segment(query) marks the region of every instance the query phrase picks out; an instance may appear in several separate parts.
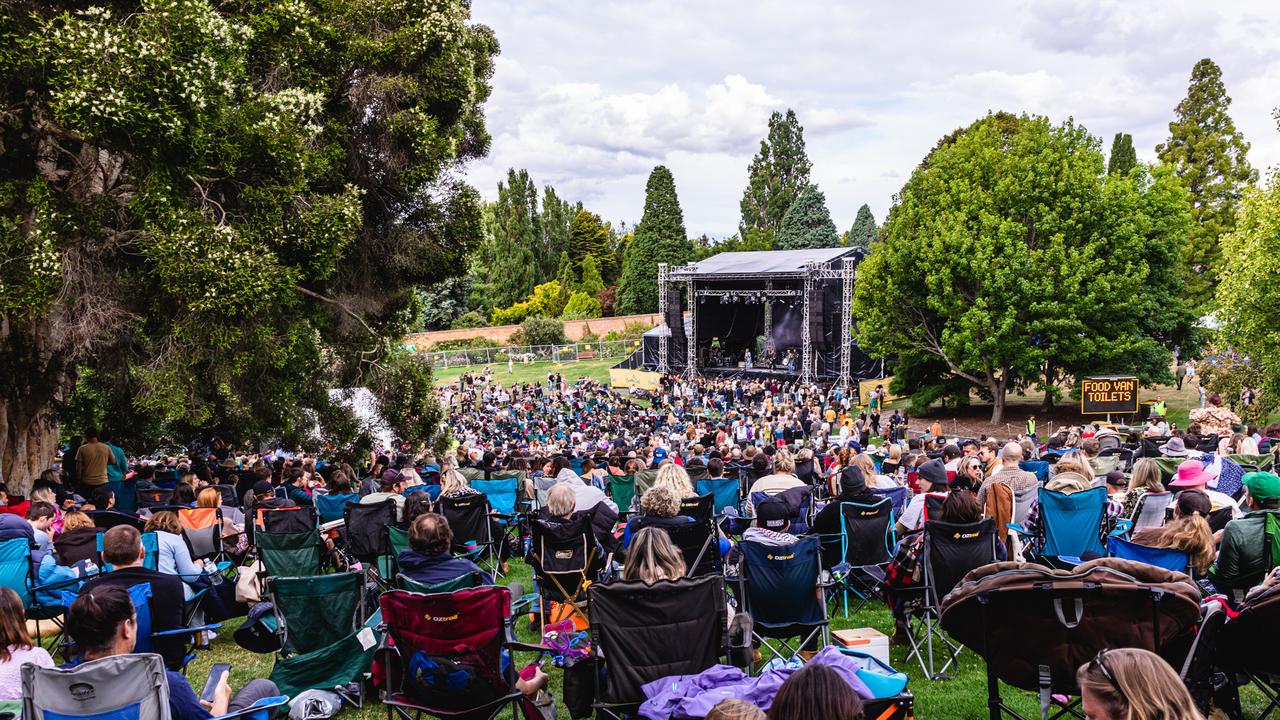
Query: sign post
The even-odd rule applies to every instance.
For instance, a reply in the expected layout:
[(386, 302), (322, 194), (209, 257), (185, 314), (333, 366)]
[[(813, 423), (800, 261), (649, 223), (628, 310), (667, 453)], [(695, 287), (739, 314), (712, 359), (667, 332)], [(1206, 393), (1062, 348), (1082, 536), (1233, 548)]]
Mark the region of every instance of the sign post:
[(1114, 413), (1130, 415), (1138, 413), (1139, 399), (1139, 383), (1137, 377), (1123, 376), (1111, 376), (1107, 377), (1087, 377), (1081, 379), (1081, 415), (1107, 415), (1110, 424), (1110, 414)]

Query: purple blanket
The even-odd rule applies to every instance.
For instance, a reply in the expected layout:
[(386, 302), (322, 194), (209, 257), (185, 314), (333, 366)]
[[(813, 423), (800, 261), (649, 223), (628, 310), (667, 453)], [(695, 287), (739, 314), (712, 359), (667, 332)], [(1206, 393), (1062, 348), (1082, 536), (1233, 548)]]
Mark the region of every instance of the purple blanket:
[[(740, 698), (767, 710), (781, 685), (796, 668), (778, 668), (753, 677), (732, 666), (717, 665), (696, 675), (673, 676), (646, 684), (642, 689), (648, 699), (639, 708), (640, 715), (649, 720), (673, 720), (705, 717), (714, 706), (726, 698)], [(857, 676), (857, 663), (834, 647), (826, 647), (812, 658), (809, 663), (830, 666), (864, 699), (871, 699), (873, 695)]]

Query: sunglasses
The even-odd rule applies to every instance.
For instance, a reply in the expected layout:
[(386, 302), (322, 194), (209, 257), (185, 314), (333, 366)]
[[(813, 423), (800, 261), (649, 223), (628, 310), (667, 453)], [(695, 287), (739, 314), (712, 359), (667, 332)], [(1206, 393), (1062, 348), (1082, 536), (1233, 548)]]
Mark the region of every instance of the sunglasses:
[(1096, 666), (1104, 677), (1112, 686), (1124, 701), (1128, 702), (1127, 697), (1114, 676), (1104, 662), (1104, 656), (1109, 650), (1109, 648), (1102, 648), (1095, 656), (1090, 664)]

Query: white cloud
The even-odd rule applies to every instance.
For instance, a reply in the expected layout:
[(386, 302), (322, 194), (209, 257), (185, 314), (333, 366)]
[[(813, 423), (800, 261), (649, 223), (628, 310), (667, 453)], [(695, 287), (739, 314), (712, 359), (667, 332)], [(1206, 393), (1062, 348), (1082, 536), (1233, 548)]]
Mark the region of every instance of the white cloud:
[(582, 0), (476, 0), (475, 18), (493, 27), (502, 45), (487, 113), (494, 142), (489, 157), (468, 166), (468, 177), (489, 198), (508, 167), (527, 168), (534, 177), (616, 222), (640, 219), (646, 175), (657, 163), (669, 165), (676, 179), (689, 233), (722, 236), (735, 232), (746, 170), (774, 109), (795, 108), (805, 129), (809, 155), (838, 227), (847, 228), (864, 201), (881, 220), (905, 179), (939, 137), (992, 110), (1039, 113), (1058, 121), (1073, 117), (1100, 138), (1105, 151), (1114, 132), (1131, 132), (1141, 159), (1152, 159), (1196, 61), (1210, 56), (1222, 66), (1235, 122), (1253, 145), (1249, 158), (1260, 168), (1280, 163), (1280, 136), (1270, 112), (1280, 101), (1280, 3), (1239, 0), (1038, 0), (1034, 4), (1005, 0), (979, 5), (930, 0), (909, 3), (834, 3), (816, 0), (589, 3)]

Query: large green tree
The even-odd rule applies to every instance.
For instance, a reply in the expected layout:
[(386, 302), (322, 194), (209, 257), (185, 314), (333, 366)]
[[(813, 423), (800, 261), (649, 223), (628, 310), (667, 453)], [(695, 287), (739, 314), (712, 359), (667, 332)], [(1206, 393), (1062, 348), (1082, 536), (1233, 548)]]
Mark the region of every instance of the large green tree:
[(609, 228), (598, 215), (580, 208), (574, 215), (571, 227), (570, 240), (571, 253), (576, 267), (581, 268), (587, 257), (594, 257), (605, 273), (609, 272), (613, 262), (612, 241)]
[(1171, 326), (1187, 317), (1177, 298), (1150, 293), (1150, 283), (1177, 285), (1176, 246), (1190, 221), (1185, 201), (1171, 176), (1106, 175), (1099, 141), (1071, 121), (1055, 127), (1046, 118), (1002, 113), (988, 116), (944, 138), (915, 171), (897, 197), (877, 243), (859, 267), (854, 300), (861, 346), (880, 355), (895, 355), (915, 367), (939, 366), (947, 375), (966, 380), (993, 403), (992, 422), (1001, 421), (1008, 391), (1034, 383), (1056, 384), (1064, 375), (1083, 371), (1132, 372), (1149, 382), (1168, 379), (1170, 354), (1143, 315), (1158, 315)]
[(802, 127), (793, 110), (788, 109), (785, 114), (775, 111), (769, 119), (767, 136), (761, 142), (759, 151), (753, 159), (748, 170), (748, 184), (740, 204), (741, 216), (739, 235), (747, 242), (772, 248), (776, 242), (786, 214), (802, 188), (809, 184), (812, 165), (806, 153)]
[(1131, 134), (1126, 133), (1115, 133), (1109, 154), (1107, 170), (1108, 174), (1126, 174), (1137, 165), (1136, 151), (1133, 146)]
[(877, 234), (878, 228), (874, 217), (868, 205), (864, 204), (859, 208), (854, 222), (845, 239), (845, 245), (858, 248), (869, 249)]
[(557, 270), (558, 253), (547, 260), (542, 254), (546, 252), (541, 227), (537, 188), (526, 170), (509, 169), (506, 183), (499, 182), (497, 199), (491, 206), (491, 211), (486, 217), (485, 245), (480, 255), (486, 274), (483, 282), (485, 307), (503, 307), (527, 298), (535, 286)]
[(1222, 255), (1219, 238), (1232, 230), (1237, 207), (1244, 190), (1258, 179), (1247, 159), (1249, 144), (1235, 127), (1228, 111), (1231, 101), (1226, 92), (1219, 67), (1211, 59), (1205, 58), (1196, 63), (1192, 71), (1187, 95), (1175, 108), (1175, 119), (1169, 123), (1170, 137), (1155, 149), (1160, 162), (1172, 166), (1190, 194), (1194, 225), (1183, 250), (1183, 262), (1187, 293), (1197, 305), (1203, 305), (1211, 299), (1221, 271)]
[(498, 46), (489, 29), (469, 22), (469, 4), (461, 0), (394, 0), (226, 3), (207, 0), (102, 3), (13, 1), (0, 4), (0, 383), (0, 478), (20, 493), (51, 461), (64, 411), (83, 371), (102, 402), (86, 409), (125, 434), (145, 427), (187, 438), (200, 430), (240, 437), (298, 437), (339, 412), (325, 388), (365, 385), (386, 399), (401, 392), (422, 402), (410, 412), (389, 412), (395, 431), (410, 440), (429, 440), (439, 429), (439, 410), (416, 390), (429, 378), (424, 367), (391, 351), (412, 312), (413, 289), (457, 272), (481, 228), (478, 196), (457, 178), (458, 163), (485, 153), (489, 144), (482, 111)]
[(542, 247), (538, 254), (538, 261), (544, 277), (549, 276), (557, 270), (555, 263), (561, 252), (568, 250), (573, 253), (571, 234), (571, 228), (577, 210), (581, 209), (580, 205), (576, 207), (560, 197), (552, 186), (548, 185), (543, 189), (540, 219), (540, 226), (543, 237)]
[(693, 257), (693, 248), (687, 236), (672, 174), (665, 166), (656, 166), (647, 180), (644, 210), (640, 223), (635, 227), (634, 236), (627, 246), (617, 303), (619, 314), (655, 312), (658, 306), (657, 265), (662, 261), (674, 267), (687, 262)]
[(808, 185), (801, 190), (785, 215), (776, 243), (778, 249), (828, 248), (838, 246), (839, 240), (836, 229), (826, 205), (823, 193), (814, 185)]

